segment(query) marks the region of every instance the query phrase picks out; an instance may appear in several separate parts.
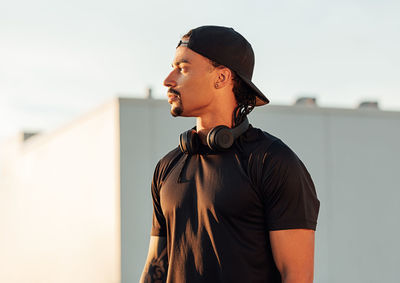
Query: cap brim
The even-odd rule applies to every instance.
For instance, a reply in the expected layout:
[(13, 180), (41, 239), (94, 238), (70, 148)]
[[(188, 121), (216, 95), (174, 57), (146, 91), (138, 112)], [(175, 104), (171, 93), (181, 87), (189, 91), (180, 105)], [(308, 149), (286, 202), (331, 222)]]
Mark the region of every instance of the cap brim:
[(256, 95), (256, 106), (260, 106), (268, 104), (270, 102), (268, 98), (249, 80), (243, 76), (237, 73), (238, 76), (253, 90), (255, 95)]

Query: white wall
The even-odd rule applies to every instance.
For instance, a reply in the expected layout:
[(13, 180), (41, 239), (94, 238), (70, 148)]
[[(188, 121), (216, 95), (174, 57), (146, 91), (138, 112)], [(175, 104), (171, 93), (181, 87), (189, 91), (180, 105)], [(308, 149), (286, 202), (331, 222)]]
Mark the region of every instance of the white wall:
[(117, 140), (118, 128), (117, 103), (110, 103), (54, 132), (33, 137), (24, 142), (17, 137), (2, 146), (0, 189), (0, 282), (12, 283), (17, 282), (65, 283), (76, 282), (86, 283), (91, 282), (120, 282), (120, 234), (118, 145)]

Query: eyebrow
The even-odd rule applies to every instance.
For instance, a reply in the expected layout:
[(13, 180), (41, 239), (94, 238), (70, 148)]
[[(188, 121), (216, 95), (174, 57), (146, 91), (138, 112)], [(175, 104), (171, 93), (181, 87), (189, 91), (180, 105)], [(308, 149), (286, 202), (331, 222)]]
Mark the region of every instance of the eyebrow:
[(187, 63), (190, 64), (190, 62), (189, 61), (185, 59), (182, 59), (178, 61), (171, 64), (172, 68), (173, 67), (175, 66), (173, 65), (178, 66), (183, 63)]

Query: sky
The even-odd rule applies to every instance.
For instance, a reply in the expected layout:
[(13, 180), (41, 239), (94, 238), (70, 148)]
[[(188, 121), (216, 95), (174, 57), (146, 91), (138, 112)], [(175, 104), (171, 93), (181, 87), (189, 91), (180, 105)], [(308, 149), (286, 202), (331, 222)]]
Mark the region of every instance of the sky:
[(318, 105), (325, 107), (355, 108), (361, 101), (368, 100), (378, 101), (381, 109), (400, 111), (400, 1), (393, 0), (341, 0), (235, 1), (180, 1), (72, 0), (68, 1), (50, 0), (15, 0), (0, 2), (0, 141), (22, 130), (35, 131), (49, 131), (118, 96), (129, 97), (144, 97), (147, 88), (151, 86), (155, 98), (166, 98), (166, 88), (162, 86), (163, 79), (169, 73), (176, 46), (181, 36), (191, 29), (203, 25), (222, 25), (232, 27), (239, 32), (252, 44), (256, 58), (253, 81), (275, 105), (290, 105), (300, 96), (312, 96), (317, 98)]

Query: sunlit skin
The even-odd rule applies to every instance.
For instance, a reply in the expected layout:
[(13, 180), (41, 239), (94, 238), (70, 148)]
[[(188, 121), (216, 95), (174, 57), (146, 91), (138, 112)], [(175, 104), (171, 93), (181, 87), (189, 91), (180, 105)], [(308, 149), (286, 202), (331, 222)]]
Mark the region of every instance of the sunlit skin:
[(282, 280), (283, 283), (313, 283), (314, 267), (314, 253), (315, 231), (308, 229), (290, 229), (288, 230), (269, 231), (270, 239), (274, 260), (277, 267), (281, 274)]
[[(172, 65), (172, 70), (164, 80), (164, 85), (169, 88), (168, 95), (168, 101), (171, 105), (171, 114), (175, 116), (193, 117), (197, 117), (197, 131), (204, 142), (204, 138), (211, 128), (220, 125), (232, 126), (232, 114), (237, 104), (232, 89), (233, 85), (231, 72), (228, 68), (222, 67), (214, 68), (208, 59), (193, 51), (186, 47), (181, 46), (177, 48)], [(173, 92), (177, 92), (181, 95), (179, 95)]]
[[(231, 72), (228, 68), (222, 67), (214, 68), (208, 59), (182, 45), (176, 49), (175, 56), (172, 65), (172, 70), (163, 82), (168, 89), (168, 101), (171, 105), (171, 114), (175, 116), (197, 117), (197, 131), (205, 144), (206, 136), (210, 129), (218, 125), (232, 126), (232, 114), (237, 104), (232, 89), (233, 85)], [(269, 232), (272, 250), (275, 262), (284, 283), (313, 283), (314, 253), (314, 231), (306, 229), (290, 229)]]

